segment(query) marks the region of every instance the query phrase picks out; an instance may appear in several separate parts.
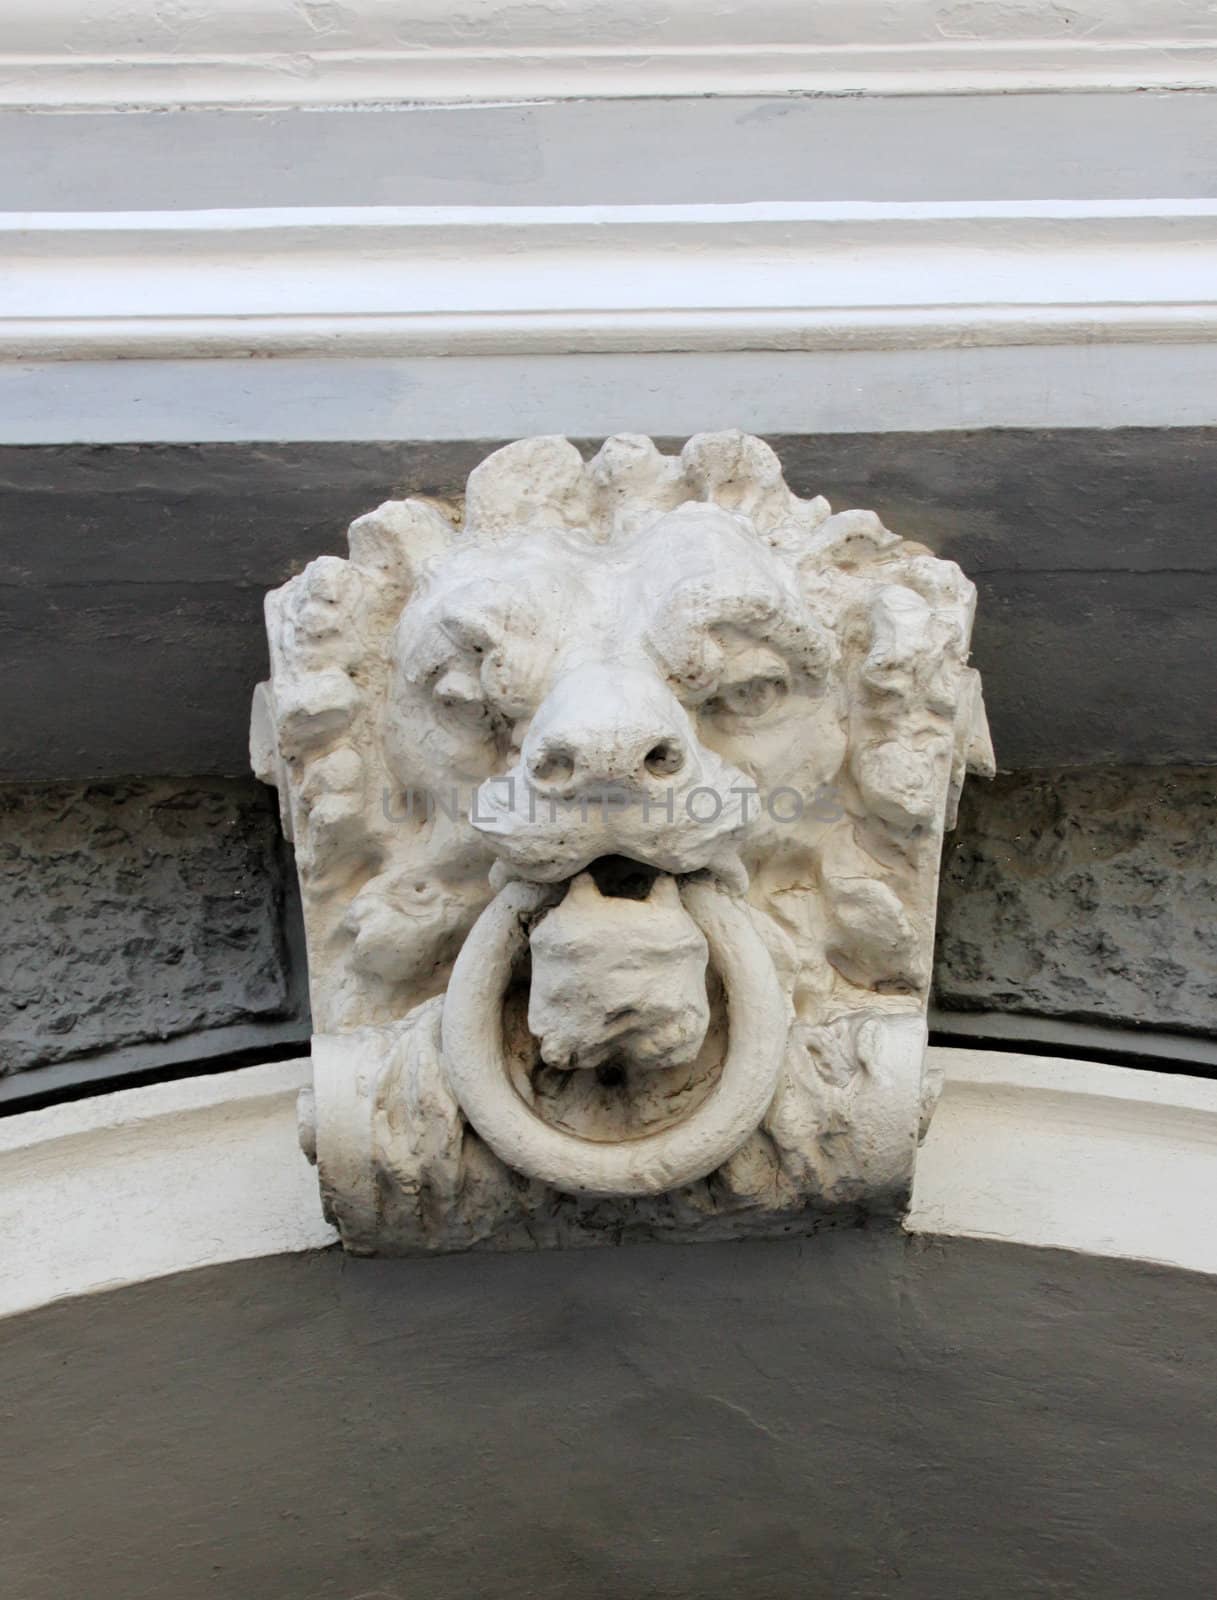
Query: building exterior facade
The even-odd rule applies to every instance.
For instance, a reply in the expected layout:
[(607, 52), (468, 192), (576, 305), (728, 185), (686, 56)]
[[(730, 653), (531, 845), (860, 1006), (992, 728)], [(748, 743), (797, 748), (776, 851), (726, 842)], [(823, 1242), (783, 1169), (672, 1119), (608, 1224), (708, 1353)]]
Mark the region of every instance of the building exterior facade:
[[(0, 94), (0, 516), (6, 519), (0, 686), (0, 1195), (4, 1364), (19, 1473), (4, 1590), (23, 1597), (720, 1594), (1208, 1596), (1217, 1570), (1211, 1406), (1217, 1091), (1217, 577), (1217, 24), (1199, 0), (1113, 5), (761, 4), (229, 3), (54, 4), (7, 7)], [(776, 827), (735, 856), (696, 840), (541, 844), (513, 813), (397, 861), (406, 781), (486, 783), (415, 695), (431, 635), (408, 620), (414, 597), (458, 596), (432, 632), (467, 634), (472, 580), (512, 597), (502, 676), (545, 680), (504, 740), (502, 769), (549, 784), (553, 754), (589, 771), (660, 703), (646, 671), (683, 593), (709, 636), (748, 637), (747, 673), (662, 705), (657, 780), (715, 790), (719, 762), (772, 789), (806, 738), (798, 848)], [(792, 890), (804, 896), (731, 1044), (824, 1023), (849, 1036), (787, 1140), (782, 1184), (748, 1190), (743, 1133), (775, 1138), (774, 1078), (751, 1125), (709, 1159), (629, 1150), (669, 1124), (590, 1122), (579, 1065), (618, 1070), (577, 974), (598, 960), (594, 1005), (624, 980), (602, 951), (654, 949), (630, 1063), (714, 1039), (715, 980)], [(514, 871), (605, 900), (532, 930), (530, 1034), (545, 1041), (547, 1132), (500, 1130), (468, 1082), (444, 1126), (503, 1160), (493, 1184), (426, 1141), (442, 1119), (417, 1067), (404, 1126), (380, 1080), (353, 1096), (373, 1029), (441, 996)], [(859, 1001), (919, 1028), (897, 1180), (866, 1164), (880, 1120), (831, 1077), (862, 1057)], [(613, 856), (659, 873), (658, 933), (591, 869)], [(400, 709), (397, 726), (315, 694), (332, 671)], [(891, 750), (928, 750), (943, 747), (925, 816)], [(699, 873), (738, 900), (740, 866), (753, 906), (723, 934)], [(447, 654), (447, 717), (484, 713)], [(537, 664), (544, 630), (562, 629), (565, 690)], [(745, 717), (761, 709), (800, 708), (764, 749)], [(366, 593), (387, 594), (389, 547), (414, 566), (371, 622)], [(908, 888), (877, 911), (866, 873)], [(459, 1055), (456, 1019), (434, 1049)]]

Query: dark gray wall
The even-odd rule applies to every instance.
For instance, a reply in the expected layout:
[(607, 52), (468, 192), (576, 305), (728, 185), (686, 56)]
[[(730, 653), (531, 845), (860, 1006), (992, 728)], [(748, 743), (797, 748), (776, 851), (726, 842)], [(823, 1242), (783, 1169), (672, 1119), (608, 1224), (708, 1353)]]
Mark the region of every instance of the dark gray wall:
[[(245, 772), (248, 693), (266, 669), (261, 596), (322, 551), (343, 552), (347, 521), (392, 493), (454, 491), (493, 441), (445, 445), (376, 444), (8, 447), (0, 450), (0, 537), (9, 562), (0, 587), (0, 780)], [(1217, 762), (1214, 640), (1217, 636), (1217, 429), (851, 435), (773, 439), (796, 489), (878, 509), (893, 527), (960, 561), (982, 591), (974, 658), (984, 673), (999, 762), (1004, 768)]]
[(980, 1600), (1209, 1600), (1217, 1585), (1217, 1283), (1161, 1269), (974, 1242), (910, 1241), (893, 1232), (840, 1232), (797, 1243), (644, 1248), (378, 1264), (328, 1255), (249, 1262), (60, 1305), (0, 1325), (7, 1471), (0, 1590), (15, 1600), (730, 1600)]
[(230, 1048), (271, 1042), (284, 1024), (308, 1018), (300, 973), (294, 970), (285, 922), (294, 905), (274, 794), (252, 780), (198, 779), (0, 789), (0, 1075), (134, 1043), (196, 1034), (199, 1054), (217, 1037)]

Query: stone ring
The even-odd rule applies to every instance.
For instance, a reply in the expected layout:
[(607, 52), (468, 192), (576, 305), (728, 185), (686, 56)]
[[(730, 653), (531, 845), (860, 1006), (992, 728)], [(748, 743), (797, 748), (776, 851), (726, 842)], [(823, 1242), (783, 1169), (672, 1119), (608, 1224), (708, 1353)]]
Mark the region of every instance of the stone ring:
[(552, 886), (513, 881), (505, 886), (479, 918), (457, 958), (442, 1009), (442, 1058), (449, 1087), (475, 1131), (508, 1167), (569, 1194), (636, 1196), (662, 1194), (702, 1179), (735, 1154), (761, 1122), (779, 1087), (790, 1016), (769, 954), (744, 905), (707, 881), (685, 881), (680, 886), (685, 908), (704, 934), (726, 997), (729, 1044), (719, 1080), (707, 1098), (683, 1122), (646, 1136), (611, 1144), (584, 1139), (546, 1124), (527, 1104), (511, 1083), (503, 1044), (503, 1002), (513, 969), (528, 940), (527, 919), (552, 897)]

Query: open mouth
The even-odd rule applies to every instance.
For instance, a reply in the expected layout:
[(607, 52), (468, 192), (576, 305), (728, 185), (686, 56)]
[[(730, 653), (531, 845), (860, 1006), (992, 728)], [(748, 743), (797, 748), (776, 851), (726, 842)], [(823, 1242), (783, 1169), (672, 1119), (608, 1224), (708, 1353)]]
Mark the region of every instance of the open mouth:
[(511, 881), (548, 884), (558, 891), (565, 891), (581, 875), (588, 874), (602, 898), (647, 901), (660, 878), (672, 878), (679, 884), (690, 880), (711, 879), (732, 894), (746, 894), (750, 876), (737, 850), (725, 844), (705, 864), (681, 869), (623, 854), (607, 853), (577, 864), (524, 863), (500, 856), (491, 867), (490, 882), (496, 893)]
[(660, 875), (660, 868), (625, 856), (611, 854), (596, 858), (584, 869), (592, 878), (600, 895), (605, 898), (644, 901), (648, 899), (656, 880)]

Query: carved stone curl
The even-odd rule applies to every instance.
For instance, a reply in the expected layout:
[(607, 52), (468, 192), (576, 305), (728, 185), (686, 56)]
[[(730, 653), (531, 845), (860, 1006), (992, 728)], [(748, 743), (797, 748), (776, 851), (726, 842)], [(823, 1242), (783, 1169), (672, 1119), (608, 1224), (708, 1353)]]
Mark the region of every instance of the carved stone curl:
[(528, 439), (492, 454), (470, 476), (464, 508), (392, 501), (351, 525), (349, 562), (325, 556), (266, 599), (272, 678), (255, 692), (251, 750), (258, 775), (277, 785), (303, 888), (314, 1017), (314, 1092), (302, 1101), (302, 1140), (317, 1162), (327, 1209), (351, 1250), (388, 1252), (809, 1229), (828, 1212), (899, 1210), (933, 1099), (924, 1074), (925, 1017), (939, 857), (966, 771), (993, 767), (977, 676), (967, 663), (975, 591), (956, 566), (889, 532), (874, 515), (795, 497), (763, 441), (732, 433), (697, 436), (673, 459), (637, 435), (611, 438), (589, 464), (562, 438)]

